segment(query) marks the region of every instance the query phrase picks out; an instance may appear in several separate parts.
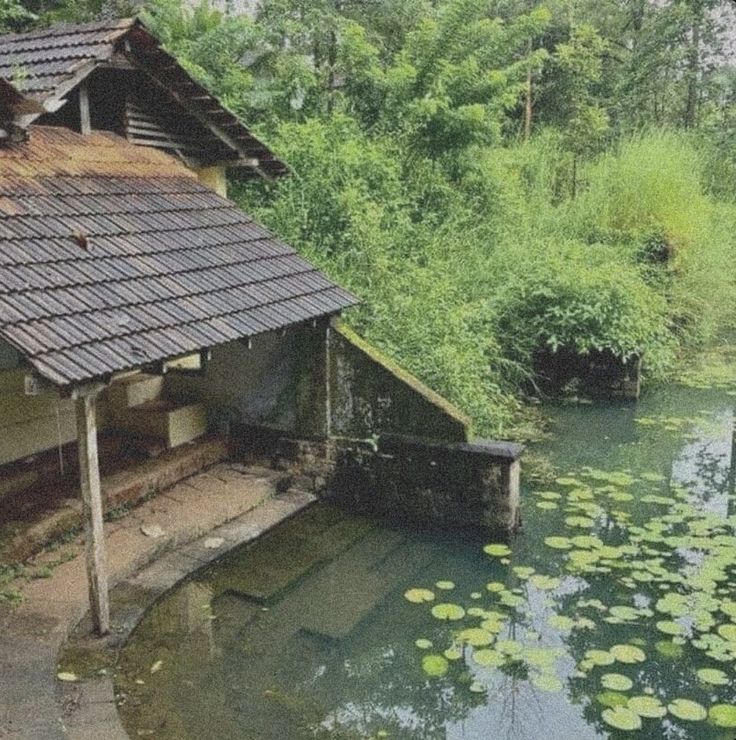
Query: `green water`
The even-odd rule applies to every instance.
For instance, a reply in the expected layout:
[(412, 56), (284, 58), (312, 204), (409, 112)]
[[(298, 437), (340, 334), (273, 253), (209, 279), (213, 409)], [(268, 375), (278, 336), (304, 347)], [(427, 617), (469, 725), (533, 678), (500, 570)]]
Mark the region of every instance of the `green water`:
[[(522, 533), (510, 544), (511, 553), (484, 554), (485, 541), (471, 536), (430, 534), (397, 529), (319, 506), (180, 586), (149, 613), (122, 654), (115, 682), (124, 700), (120, 710), (131, 737), (187, 738), (503, 738), (569, 740), (603, 737), (734, 739), (736, 721), (729, 707), (736, 702), (736, 584), (736, 526), (732, 448), (735, 385), (718, 377), (720, 389), (672, 387), (648, 393), (640, 403), (551, 407), (553, 438), (534, 451), (547, 454), (557, 469), (556, 482), (525, 486)], [(431, 612), (440, 602), (460, 606), (461, 620), (444, 622)], [(414, 587), (430, 590), (433, 600), (412, 604), (403, 594)], [(629, 733), (609, 724), (639, 727)], [(690, 709), (693, 719), (678, 717)]]

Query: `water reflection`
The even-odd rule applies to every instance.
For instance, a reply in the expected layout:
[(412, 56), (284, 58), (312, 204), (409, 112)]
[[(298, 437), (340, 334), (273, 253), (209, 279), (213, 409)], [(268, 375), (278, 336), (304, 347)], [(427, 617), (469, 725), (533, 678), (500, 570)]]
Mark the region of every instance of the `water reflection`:
[[(481, 541), (395, 530), (320, 507), (285, 526), (278, 532), (184, 585), (154, 608), (124, 652), (116, 683), (130, 698), (121, 711), (131, 735), (154, 728), (160, 738), (390, 738), (573, 740), (610, 736), (601, 711), (617, 698), (600, 683), (605, 672), (628, 676), (636, 687), (628, 693), (660, 698), (664, 704), (678, 696), (708, 704), (734, 700), (734, 688), (703, 685), (693, 668), (714, 663), (699, 650), (655, 629), (658, 601), (666, 591), (689, 593), (674, 577), (684, 573), (695, 584), (709, 564), (699, 549), (664, 547), (661, 538), (686, 526), (667, 519), (661, 500), (692, 504), (716, 521), (733, 514), (736, 474), (733, 399), (720, 392), (669, 389), (634, 406), (561, 407), (555, 412), (557, 435), (545, 448), (565, 476), (577, 476), (581, 470), (647, 473), (633, 485), (610, 485), (606, 480), (564, 488), (545, 500), (529, 489), (525, 497), (525, 530), (514, 544), (510, 564), (483, 555)], [(508, 617), (496, 642), (518, 643), (525, 656), (495, 669), (475, 663), (469, 646), (448, 663), (447, 673), (430, 679), (422, 669), (422, 652), (414, 644), (418, 637), (431, 642), (437, 655), (452, 646), (456, 626), (432, 618), (429, 606), (407, 603), (402, 594), (409, 587), (433, 588), (440, 600), (501, 611)], [(702, 722), (692, 726), (668, 718), (644, 720), (640, 738), (722, 738), (724, 733)], [(545, 537), (582, 537), (574, 549), (598, 548), (585, 540), (595, 534), (613, 553), (571, 574), (567, 552), (545, 547)], [(639, 646), (646, 660), (582, 670), (591, 650), (605, 651), (614, 645)], [(525, 657), (559, 649), (552, 666), (564, 690), (550, 690), (549, 675)], [(536, 587), (528, 572), (512, 570), (518, 565), (560, 581)], [(712, 521), (696, 522), (694, 529), (710, 540), (720, 535)], [(501, 607), (487, 583), (501, 583), (508, 602)], [(569, 516), (595, 520), (594, 527), (567, 525)], [(455, 588), (442, 593), (434, 584), (450, 577)], [(632, 569), (626, 547), (633, 546), (641, 563)], [(679, 619), (685, 631), (696, 625), (688, 615)], [(161, 670), (150, 674), (152, 663), (162, 660)], [(477, 624), (480, 618), (462, 621), (461, 627)], [(727, 596), (724, 581), (717, 598)], [(702, 601), (693, 611), (703, 617)]]

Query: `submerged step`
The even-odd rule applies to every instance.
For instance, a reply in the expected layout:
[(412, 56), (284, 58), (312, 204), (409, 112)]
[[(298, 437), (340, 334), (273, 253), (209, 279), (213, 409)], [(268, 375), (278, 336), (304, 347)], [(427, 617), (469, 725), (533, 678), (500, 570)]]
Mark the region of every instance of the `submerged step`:
[(298, 581), (320, 564), (342, 552), (373, 529), (375, 525), (370, 519), (349, 517), (330, 507), (317, 507), (294, 520), (285, 523), (256, 546), (247, 550), (231, 560), (219, 564), (213, 580), (216, 593), (231, 593), (262, 602), (269, 601)]
[[(313, 576), (305, 586), (301, 623), (304, 632), (332, 640), (342, 640), (348, 637), (385, 599), (397, 586), (413, 576), (417, 571), (423, 569), (431, 561), (431, 550), (428, 545), (408, 544), (402, 534), (385, 532), (371, 534), (346, 553), (337, 561), (328, 565)], [(325, 609), (325, 604), (329, 604), (329, 609)]]

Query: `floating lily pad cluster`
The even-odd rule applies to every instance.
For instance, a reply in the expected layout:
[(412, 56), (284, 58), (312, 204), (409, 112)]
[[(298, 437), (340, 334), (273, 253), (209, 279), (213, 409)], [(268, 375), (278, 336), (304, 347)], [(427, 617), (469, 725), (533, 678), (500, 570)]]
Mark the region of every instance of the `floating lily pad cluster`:
[[(685, 726), (704, 721), (718, 728), (736, 728), (735, 676), (736, 654), (736, 515), (725, 518), (693, 505), (685, 488), (664, 489), (665, 476), (657, 471), (607, 471), (585, 468), (558, 478), (553, 489), (534, 492), (535, 504), (560, 523), (560, 529), (543, 540), (549, 555), (547, 573), (514, 561), (512, 549), (505, 543), (490, 543), (482, 549), (504, 574), (473, 594), (473, 607), (434, 598), (437, 593), (417, 587), (406, 592), (407, 600), (428, 605), (434, 618), (450, 623), (446, 650), (422, 657), (422, 666), (429, 677), (450, 676), (455, 662), (472, 670), (474, 691), (481, 692), (495, 672), (515, 672), (541, 691), (560, 691), (567, 686), (572, 696), (594, 696), (600, 722), (606, 726), (631, 733), (663, 722)], [(676, 694), (670, 695), (651, 678), (655, 664), (667, 665), (681, 676)], [(546, 604), (545, 622), (519, 629), (531, 593)], [(606, 645), (602, 634), (631, 634), (630, 638)], [(576, 659), (573, 671), (559, 666), (562, 657)], [(669, 418), (665, 425), (682, 429), (686, 425)], [(600, 629), (601, 623), (618, 626), (617, 631)], [(588, 590), (606, 598), (585, 598)]]

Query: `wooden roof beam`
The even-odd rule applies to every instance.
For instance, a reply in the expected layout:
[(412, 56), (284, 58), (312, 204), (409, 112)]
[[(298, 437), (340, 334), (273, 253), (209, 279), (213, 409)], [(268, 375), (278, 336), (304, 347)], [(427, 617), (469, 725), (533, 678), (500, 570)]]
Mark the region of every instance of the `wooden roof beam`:
[[(244, 147), (235, 139), (222, 130), (220, 126), (216, 124), (205, 114), (188, 105), (186, 100), (175, 90), (168, 86), (144, 65), (141, 68), (151, 81), (160, 88), (161, 88), (179, 105), (195, 118), (207, 129), (217, 136), (223, 143), (240, 155), (243, 151)], [(260, 165), (253, 168), (263, 179), (270, 180), (269, 175), (260, 168)]]

